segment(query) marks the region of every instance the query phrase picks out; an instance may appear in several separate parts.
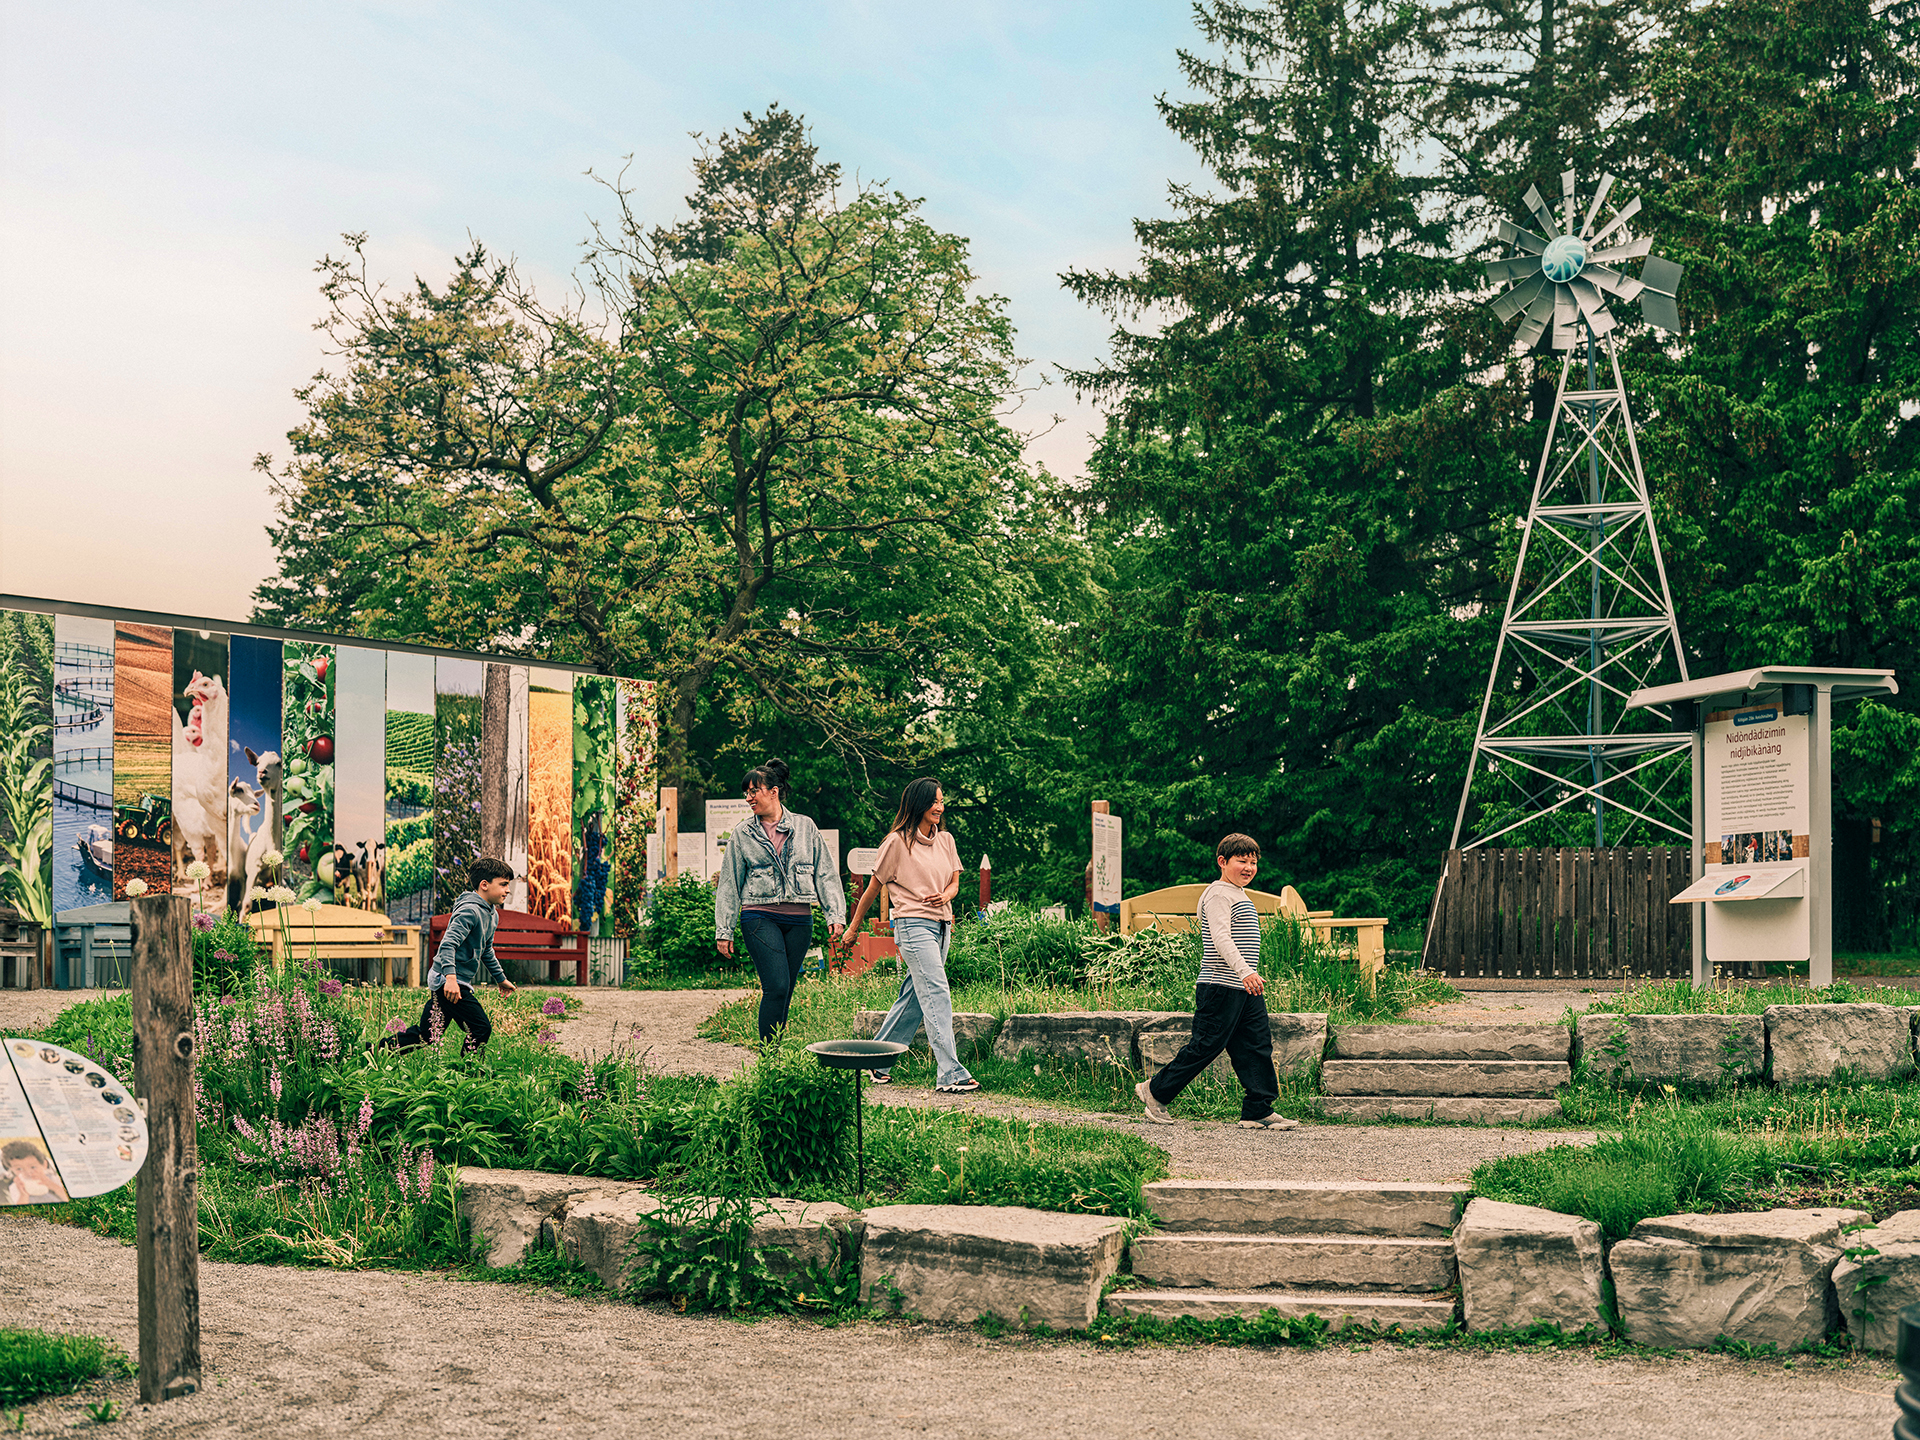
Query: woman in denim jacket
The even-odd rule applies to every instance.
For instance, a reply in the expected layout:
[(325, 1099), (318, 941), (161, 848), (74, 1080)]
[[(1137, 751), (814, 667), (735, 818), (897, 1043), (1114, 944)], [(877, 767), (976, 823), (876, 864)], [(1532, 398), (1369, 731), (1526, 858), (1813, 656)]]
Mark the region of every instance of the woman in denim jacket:
[(716, 890), (715, 915), (717, 948), (723, 957), (733, 956), (732, 932), (737, 918), (763, 988), (757, 1023), (763, 1042), (787, 1021), (790, 1000), (811, 942), (813, 907), (817, 904), (826, 914), (830, 943), (839, 939), (845, 920), (845, 903), (834, 861), (811, 818), (787, 810), (789, 767), (777, 758), (747, 773), (743, 790), (754, 814), (730, 832)]

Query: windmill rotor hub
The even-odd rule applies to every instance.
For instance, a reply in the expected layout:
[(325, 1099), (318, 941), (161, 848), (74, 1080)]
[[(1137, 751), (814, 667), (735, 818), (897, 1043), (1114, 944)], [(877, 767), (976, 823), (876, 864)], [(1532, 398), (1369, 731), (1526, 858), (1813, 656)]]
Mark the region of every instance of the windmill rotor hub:
[(1542, 255), (1541, 264), (1542, 271), (1548, 279), (1556, 284), (1565, 284), (1577, 277), (1585, 266), (1587, 258), (1587, 246), (1581, 238), (1573, 235), (1562, 235), (1551, 240)]

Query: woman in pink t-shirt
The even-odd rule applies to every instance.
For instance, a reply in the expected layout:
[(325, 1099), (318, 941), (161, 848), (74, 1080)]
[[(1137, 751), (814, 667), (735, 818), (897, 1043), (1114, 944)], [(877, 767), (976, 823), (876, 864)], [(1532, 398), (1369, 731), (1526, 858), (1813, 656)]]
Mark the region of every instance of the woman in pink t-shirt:
[[(854, 934), (882, 884), (890, 887), (892, 927), (906, 973), (897, 998), (875, 1038), (911, 1044), (923, 1023), (937, 1067), (937, 1088), (941, 1093), (962, 1094), (981, 1088), (959, 1060), (954, 1040), (952, 1002), (944, 966), (953, 927), (951, 902), (959, 887), (961, 867), (952, 836), (942, 828), (944, 801), (939, 782), (931, 776), (913, 780), (903, 793), (893, 826), (881, 846), (872, 879), (857, 904), (847, 933)], [(875, 1083), (889, 1083), (888, 1071), (874, 1071)]]

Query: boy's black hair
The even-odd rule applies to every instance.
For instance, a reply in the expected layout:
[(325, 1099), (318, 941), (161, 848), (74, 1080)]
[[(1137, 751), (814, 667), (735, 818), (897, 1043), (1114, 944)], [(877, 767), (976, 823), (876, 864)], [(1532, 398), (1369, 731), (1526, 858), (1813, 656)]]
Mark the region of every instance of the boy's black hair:
[(482, 883), (495, 879), (514, 879), (515, 872), (500, 860), (489, 857), (482, 857), (470, 863), (467, 869), (469, 888), (476, 891)]
[(1223, 860), (1244, 855), (1251, 855), (1258, 859), (1261, 855), (1261, 847), (1257, 841), (1244, 833), (1235, 832), (1229, 834), (1219, 841), (1216, 847), (1216, 859)]

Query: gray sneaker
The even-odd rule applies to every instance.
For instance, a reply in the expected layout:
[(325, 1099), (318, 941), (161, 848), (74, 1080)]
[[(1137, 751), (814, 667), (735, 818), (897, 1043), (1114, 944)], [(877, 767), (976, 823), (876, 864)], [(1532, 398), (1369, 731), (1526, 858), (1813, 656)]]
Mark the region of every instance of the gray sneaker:
[(1282, 1116), (1275, 1111), (1260, 1119), (1243, 1119), (1237, 1122), (1239, 1128), (1258, 1130), (1269, 1130), (1278, 1131), (1298, 1128), (1298, 1121)]
[(1145, 1112), (1144, 1119), (1150, 1123), (1165, 1124), (1177, 1123), (1166, 1106), (1154, 1098), (1147, 1081), (1141, 1081), (1134, 1086), (1136, 1097), (1142, 1102)]

